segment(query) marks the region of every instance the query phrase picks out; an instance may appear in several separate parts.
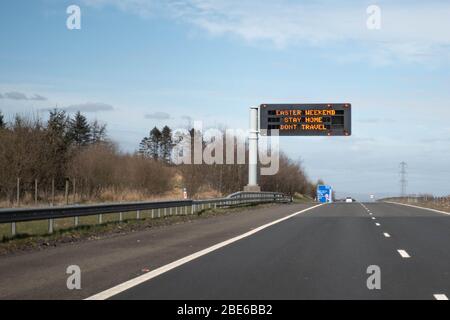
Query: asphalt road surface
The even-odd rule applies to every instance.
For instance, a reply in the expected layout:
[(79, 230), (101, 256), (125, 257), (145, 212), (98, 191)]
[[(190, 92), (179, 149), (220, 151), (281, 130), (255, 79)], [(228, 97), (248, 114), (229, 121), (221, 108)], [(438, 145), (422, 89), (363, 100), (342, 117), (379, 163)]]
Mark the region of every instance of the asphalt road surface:
[[(168, 227), (29, 253), (0, 257), (0, 299), (42, 298), (47, 299), (82, 299), (94, 296), (100, 299), (251, 299), (445, 299), (450, 296), (450, 215), (395, 204), (379, 203), (335, 203), (312, 208), (313, 204), (295, 204), (253, 208), (242, 212), (179, 224)], [(65, 268), (72, 264), (80, 265), (82, 272), (82, 290), (67, 290)], [(379, 267), (381, 289), (369, 289), (366, 282), (372, 274), (367, 273), (369, 265)]]
[[(444, 299), (450, 295), (450, 216), (400, 205), (380, 203), (360, 204), (337, 203), (319, 207), (295, 216), (176, 268), (113, 296), (112, 299)], [(367, 268), (373, 265), (380, 267), (381, 289), (369, 290), (367, 286)]]
[[(86, 241), (64, 244), (31, 252), (21, 252), (0, 256), (0, 299), (83, 299), (167, 264), (216, 244), (254, 229), (270, 222), (287, 216), (294, 212), (310, 207), (313, 204), (277, 204), (235, 209), (223, 214), (195, 219), (190, 221), (123, 234), (114, 234)], [(68, 290), (66, 283), (68, 276), (65, 269), (73, 264), (81, 268), (81, 290)]]

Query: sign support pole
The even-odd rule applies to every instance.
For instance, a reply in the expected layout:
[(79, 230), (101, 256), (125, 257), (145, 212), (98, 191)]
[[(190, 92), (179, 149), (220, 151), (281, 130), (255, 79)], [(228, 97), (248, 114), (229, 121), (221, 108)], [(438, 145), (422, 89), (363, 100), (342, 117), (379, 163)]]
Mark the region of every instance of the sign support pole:
[(255, 192), (259, 192), (260, 188), (257, 181), (257, 171), (258, 149), (259, 127), (259, 107), (250, 107), (250, 120), (249, 143), (249, 164), (248, 181), (248, 185), (244, 187), (244, 191)]

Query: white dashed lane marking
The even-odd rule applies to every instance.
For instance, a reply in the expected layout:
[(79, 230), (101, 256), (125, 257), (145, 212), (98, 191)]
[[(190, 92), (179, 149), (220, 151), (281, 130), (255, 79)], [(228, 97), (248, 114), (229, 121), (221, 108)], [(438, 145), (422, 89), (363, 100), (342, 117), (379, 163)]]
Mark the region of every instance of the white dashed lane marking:
[(383, 233), (383, 234), (386, 238), (390, 238), (390, 234), (388, 233)]
[(435, 294), (433, 295), (436, 300), (449, 300), (447, 296), (444, 294)]
[(404, 250), (400, 249), (398, 250), (397, 250), (401, 257), (404, 258), (410, 258), (410, 255)]
[(378, 223), (374, 223), (377, 225), (375, 226), (380, 226), (380, 224)]

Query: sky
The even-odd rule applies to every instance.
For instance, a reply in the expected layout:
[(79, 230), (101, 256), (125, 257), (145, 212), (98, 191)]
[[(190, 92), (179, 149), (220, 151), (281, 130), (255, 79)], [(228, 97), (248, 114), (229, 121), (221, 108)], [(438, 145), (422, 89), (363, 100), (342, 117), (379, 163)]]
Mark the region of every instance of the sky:
[[(358, 197), (397, 195), (400, 191), (399, 162), (407, 161), (407, 193), (449, 194), (450, 160), (450, 5), (449, 1), (389, 1), (199, 0), (33, 0), (5, 0), (0, 4), (0, 109), (10, 120), (15, 113), (45, 117), (49, 108), (57, 107), (72, 112), (80, 110), (90, 118), (107, 123), (109, 134), (122, 150), (132, 152), (153, 126), (187, 127), (192, 120), (201, 120), (208, 127), (248, 128), (249, 107), (266, 103), (352, 103), (352, 137), (281, 137), (280, 148), (292, 158), (301, 161), (311, 179), (322, 178), (342, 196), (352, 195)], [(81, 8), (81, 30), (71, 30), (65, 25), (69, 15), (66, 11), (71, 4)], [(367, 28), (367, 20), (373, 18), (372, 4), (380, 9), (380, 29)]]

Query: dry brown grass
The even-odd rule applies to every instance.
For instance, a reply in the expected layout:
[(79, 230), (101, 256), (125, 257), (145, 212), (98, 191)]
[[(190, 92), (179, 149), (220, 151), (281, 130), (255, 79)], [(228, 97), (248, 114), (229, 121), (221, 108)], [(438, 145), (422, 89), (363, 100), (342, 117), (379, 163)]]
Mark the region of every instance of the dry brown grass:
[(450, 212), (450, 197), (441, 197), (439, 198), (431, 196), (422, 196), (420, 197), (404, 197), (388, 198), (383, 200), (389, 201), (412, 205), (439, 210), (441, 211)]
[[(140, 190), (133, 189), (129, 190), (127, 189), (119, 191), (115, 188), (106, 188), (101, 190), (97, 198), (86, 199), (82, 199), (81, 195), (77, 194), (75, 196), (75, 201), (72, 193), (69, 196), (69, 205), (74, 204), (92, 204), (99, 203), (122, 202), (156, 201), (171, 200), (178, 200), (183, 199), (183, 188), (179, 187), (175, 187), (171, 190), (162, 194), (154, 195), (146, 193)], [(224, 196), (219, 192), (203, 186), (194, 197), (196, 199), (203, 199), (220, 197)], [(27, 208), (36, 207), (34, 199), (31, 195), (28, 195), (21, 200), (20, 207), (23, 208)], [(6, 200), (0, 201), (0, 208), (15, 208), (17, 207), (16, 203)], [(61, 206), (66, 205), (65, 198), (62, 194), (55, 197), (54, 206)], [(51, 205), (51, 201), (44, 201), (40, 200), (37, 205), (37, 207), (45, 207)]]

